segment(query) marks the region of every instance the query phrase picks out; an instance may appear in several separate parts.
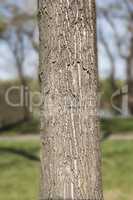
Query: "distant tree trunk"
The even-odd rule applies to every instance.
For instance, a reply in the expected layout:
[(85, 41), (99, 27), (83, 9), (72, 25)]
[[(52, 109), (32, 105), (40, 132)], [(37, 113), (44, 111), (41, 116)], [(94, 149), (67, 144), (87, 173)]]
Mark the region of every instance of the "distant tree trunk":
[(24, 51), (23, 40), (22, 36), (21, 31), (18, 31), (17, 34), (17, 39), (14, 51), (13, 51), (15, 56), (16, 62), (16, 66), (18, 73), (19, 78), (21, 85), (22, 86), (23, 86), (24, 95), (23, 100), (24, 117), (25, 122), (26, 121), (30, 120), (30, 114), (29, 109), (28, 105), (29, 107), (29, 102), (26, 101), (29, 101), (29, 94), (24, 92), (28, 89), (28, 85), (23, 72), (24, 55)]
[(117, 87), (115, 79), (115, 60), (113, 56), (111, 50), (110, 52), (110, 48), (108, 42), (106, 40), (104, 35), (103, 34), (102, 30), (99, 30), (99, 38), (101, 43), (105, 49), (107, 55), (110, 63), (111, 70), (109, 80), (110, 80), (112, 92), (115, 92), (117, 89)]
[(100, 135), (99, 128), (99, 121), (97, 113), (98, 97), (98, 86), (97, 75), (98, 77), (97, 62), (96, 35), (96, 25), (95, 0), (77, 0), (72, 1), (68, 0), (58, 1), (60, 0), (50, 1), (39, 0), (39, 10), (38, 15), (39, 19), (40, 39), (40, 72), (41, 88), (43, 100), (41, 111), (41, 144), (42, 148), (41, 157), (41, 194), (40, 199), (43, 200), (49, 199), (56, 200), (62, 199), (63, 200), (82, 200), (103, 200), (102, 190), (101, 171)]
[(128, 93), (128, 105), (130, 114), (133, 114), (133, 36), (131, 37), (130, 48), (130, 53), (127, 59), (127, 77)]

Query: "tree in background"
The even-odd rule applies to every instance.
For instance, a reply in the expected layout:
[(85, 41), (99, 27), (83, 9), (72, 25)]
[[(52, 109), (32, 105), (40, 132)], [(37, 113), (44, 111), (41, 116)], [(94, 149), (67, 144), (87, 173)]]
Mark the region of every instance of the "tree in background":
[(127, 78), (126, 82), (127, 81), (129, 97), (128, 100), (129, 110), (130, 114), (133, 114), (133, 1), (130, 1), (126, 0), (126, 3), (128, 15), (129, 17), (128, 24), (129, 38), (128, 53), (126, 57), (126, 62), (127, 68), (126, 73), (127, 71)]
[[(133, 1), (131, 0), (118, 0), (120, 1), (115, 1), (109, 2), (102, 6), (99, 6), (98, 9), (99, 13), (99, 17), (101, 17), (101, 21), (105, 20), (110, 26), (112, 28), (115, 44), (117, 48), (118, 57), (120, 57), (125, 62), (126, 70), (126, 83), (128, 86), (128, 101), (129, 113), (133, 115), (133, 86), (132, 88), (133, 82)], [(117, 67), (116, 62), (116, 56), (112, 49), (111, 48), (112, 52), (110, 50), (110, 45), (109, 41), (107, 42), (106, 34), (107, 34), (105, 30), (102, 30), (103, 26), (99, 26), (100, 31), (99, 32), (99, 37), (106, 51), (111, 64), (113, 70), (110, 71), (114, 72), (113, 65), (115, 69)], [(120, 30), (118, 24), (121, 24), (121, 28), (122, 26), (125, 30), (126, 31)], [(101, 36), (101, 32), (102, 34), (104, 31), (104, 37)], [(123, 35), (122, 32), (126, 32)], [(110, 79), (114, 80), (116, 79), (112, 78)], [(109, 76), (112, 77), (115, 75), (111, 76), (113, 75)]]
[[(30, 116), (27, 99), (25, 97), (27, 94), (27, 92), (25, 96), (25, 92), (29, 85), (28, 84), (27, 79), (25, 75), (25, 71), (24, 66), (27, 55), (26, 51), (28, 50), (26, 49), (32, 48), (36, 51), (38, 51), (38, 47), (37, 40), (35, 36), (36, 26), (36, 14), (35, 12), (31, 13), (29, 7), (28, 10), (24, 9), (25, 5), (21, 6), (17, 5), (17, 2), (12, 3), (12, 2), (5, 0), (0, 3), (1, 4), (1, 8), (3, 8), (3, 13), (1, 10), (1, 16), (0, 31), (1, 35), (0, 35), (2, 43), (4, 41), (8, 46), (11, 53), (14, 59), (14, 65), (16, 68), (17, 73), (20, 83), (23, 87), (24, 95), (23, 101), (24, 113), (24, 119), (26, 120), (30, 119)], [(36, 5), (34, 1), (34, 6)], [(28, 66), (29, 68), (32, 66)]]
[(99, 123), (97, 111), (98, 99), (98, 80), (97, 60), (96, 37), (96, 25), (95, 2), (94, 0), (77, 1), (47, 1), (39, 0), (39, 11), (38, 11), (40, 35), (40, 70), (41, 88), (43, 100), (41, 111), (41, 141), (42, 147), (41, 166), (42, 170), (41, 177), (41, 195), (40, 199), (78, 199), (99, 200), (103, 200), (101, 177), (101, 165), (100, 142)]

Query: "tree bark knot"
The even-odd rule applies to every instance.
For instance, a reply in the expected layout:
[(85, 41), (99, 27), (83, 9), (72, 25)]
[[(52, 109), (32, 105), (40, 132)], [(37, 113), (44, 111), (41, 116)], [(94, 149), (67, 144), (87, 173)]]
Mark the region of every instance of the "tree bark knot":
[(46, 6), (44, 6), (42, 7), (38, 10), (37, 16), (39, 19), (46, 14), (51, 20), (53, 18), (49, 16)]

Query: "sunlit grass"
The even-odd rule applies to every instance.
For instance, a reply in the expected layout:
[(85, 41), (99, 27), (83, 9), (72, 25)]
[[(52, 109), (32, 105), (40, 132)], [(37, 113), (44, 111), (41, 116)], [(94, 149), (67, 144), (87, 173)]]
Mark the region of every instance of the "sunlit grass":
[[(39, 182), (38, 178), (39, 174), (39, 164), (37, 161), (33, 161), (26, 158), (20, 155), (9, 153), (2, 151), (0, 158), (0, 200), (32, 200), (37, 199), (38, 193), (38, 188)], [(32, 154), (37, 155), (39, 151), (39, 145), (35, 142), (26, 142), (14, 143), (10, 142), (6, 143), (0, 142), (0, 148), (5, 148), (5, 149), (9, 147), (13, 149), (20, 149)]]
[(103, 145), (103, 179), (104, 187), (105, 191), (108, 191), (108, 196), (109, 194), (112, 196), (112, 200), (130, 200), (133, 195), (132, 184), (133, 186), (133, 142), (131, 141), (106, 141)]
[[(6, 149), (13, 149), (17, 150), (20, 149), (25, 152), (33, 155), (39, 157), (39, 143), (35, 141), (8, 142), (4, 142), (0, 141), (0, 155), (1, 153), (0, 160), (0, 200), (33, 200), (38, 198), (39, 188), (39, 173), (40, 171), (39, 162), (35, 160), (30, 160), (25, 156), (13, 153), (6, 152)], [(104, 188), (105, 200), (132, 200), (133, 192), (132, 188), (133, 182), (133, 141), (105, 141), (102, 146), (103, 152), (103, 178)]]

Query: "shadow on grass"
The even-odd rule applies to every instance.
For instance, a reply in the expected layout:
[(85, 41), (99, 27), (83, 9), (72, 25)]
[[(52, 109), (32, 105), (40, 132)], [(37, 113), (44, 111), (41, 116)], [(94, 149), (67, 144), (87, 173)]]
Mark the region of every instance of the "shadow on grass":
[(37, 157), (37, 156), (27, 152), (27, 151), (22, 150), (14, 148), (6, 147), (0, 147), (0, 153), (4, 153), (15, 154), (19, 156), (21, 156), (27, 159), (34, 161), (40, 161), (39, 157)]

